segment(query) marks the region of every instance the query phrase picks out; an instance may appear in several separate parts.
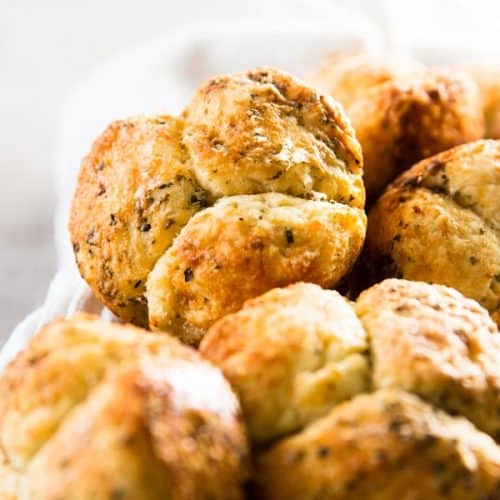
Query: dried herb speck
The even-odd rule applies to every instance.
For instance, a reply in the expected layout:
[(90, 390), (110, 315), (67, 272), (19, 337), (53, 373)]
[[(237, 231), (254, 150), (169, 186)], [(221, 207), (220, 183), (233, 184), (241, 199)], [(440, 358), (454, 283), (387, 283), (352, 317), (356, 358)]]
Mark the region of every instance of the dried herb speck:
[(473, 265), (477, 264), (478, 260), (478, 258), (474, 256), (470, 256), (469, 259), (471, 265)]
[(286, 242), (289, 244), (293, 244), (295, 240), (294, 239), (294, 235), (292, 230), (287, 228), (284, 233), (285, 235)]
[(146, 232), (150, 231), (151, 227), (151, 224), (147, 223), (145, 223), (140, 226), (140, 231), (145, 232)]
[(193, 277), (194, 277), (193, 272), (191, 268), (188, 268), (184, 270), (184, 276), (185, 282), (189, 282), (192, 281)]
[(398, 435), (402, 433), (401, 432), (405, 424), (405, 421), (398, 417), (394, 417), (390, 422), (389, 424), (389, 428), (390, 432), (391, 432)]
[(136, 281), (134, 285), (134, 289), (136, 289), (142, 284), (142, 280), (137, 280), (139, 281)]
[(110, 498), (112, 500), (122, 500), (124, 499), (126, 495), (125, 491), (119, 488), (116, 488), (111, 491)]

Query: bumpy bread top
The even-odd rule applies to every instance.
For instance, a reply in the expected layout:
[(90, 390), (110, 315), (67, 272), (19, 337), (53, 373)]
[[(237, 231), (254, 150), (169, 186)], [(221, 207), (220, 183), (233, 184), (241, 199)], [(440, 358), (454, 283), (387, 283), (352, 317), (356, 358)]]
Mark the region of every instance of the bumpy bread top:
[[(148, 304), (145, 287), (149, 274), (171, 246), (174, 239), (195, 213), (213, 205), (221, 197), (225, 199), (237, 195), (256, 195), (278, 193), (294, 197), (298, 203), (307, 201), (341, 204), (359, 218), (353, 239), (360, 240), (358, 228), (365, 225), (363, 210), (365, 197), (362, 179), (362, 159), (360, 146), (342, 109), (335, 101), (280, 70), (265, 68), (211, 78), (199, 89), (181, 117), (142, 117), (114, 122), (95, 142), (89, 154), (83, 161), (71, 211), (70, 229), (75, 256), (81, 273), (98, 297), (121, 319), (141, 325), (148, 325)], [(343, 253), (349, 257), (344, 260), (339, 259), (333, 267), (347, 271), (360, 250), (359, 241)], [(261, 285), (238, 301), (237, 307), (247, 298), (265, 291)], [(330, 286), (341, 278), (337, 271), (321, 285)], [(154, 325), (172, 323), (169, 318), (154, 318)], [(201, 322), (188, 327), (196, 332), (206, 326)], [(288, 284), (284, 276), (270, 286)], [(215, 303), (214, 311), (232, 312)], [(260, 282), (265, 279), (268, 268), (261, 270)], [(270, 233), (287, 229), (270, 227)], [(293, 279), (311, 279), (300, 274)], [(327, 229), (332, 235), (338, 225)], [(209, 316), (207, 320), (213, 321), (220, 316)], [(205, 300), (201, 293), (195, 301)], [(182, 294), (176, 302), (186, 301)], [(178, 246), (191, 244), (186, 240)], [(173, 332), (183, 337), (184, 332)]]
[(459, 500), (489, 498), (497, 498), (500, 490), (500, 448), (489, 436), (477, 431), (467, 420), (448, 416), (410, 394), (395, 390), (382, 390), (371, 394), (361, 395), (336, 407), (326, 416), (310, 425), (299, 434), (283, 440), (261, 455), (257, 463), (256, 484), (258, 498), (278, 500), (283, 499), (311, 500), (320, 498), (331, 500), (355, 500), (359, 499), (392, 500), (411, 498), (417, 500)]
[(221, 368), (226, 377), (239, 395), (250, 434), (256, 443), (267, 442), (281, 435), (301, 429), (304, 425), (326, 413), (331, 406), (367, 389), (369, 381), (368, 347), (365, 332), (347, 300), (334, 291), (326, 291), (315, 285), (300, 283), (281, 289), (276, 289), (246, 303), (243, 309), (236, 313), (225, 317), (212, 326), (200, 345), (200, 353)]
[(209, 496), (232, 499), (242, 498), (241, 486), (245, 478), (246, 441), (240, 421), (238, 402), (220, 372), (204, 361), (193, 351), (166, 335), (154, 335), (133, 327), (108, 324), (91, 316), (81, 315), (73, 319), (57, 321), (46, 327), (30, 343), (28, 347), (6, 370), (0, 379), (0, 448), (5, 453), (7, 464), (17, 474), (17, 493), (42, 500), (132, 498), (142, 499), (165, 498), (191, 499)]
[(214, 321), (224, 315), (239, 310), (244, 301), (275, 287), (302, 280), (306, 280), (328, 287), (335, 285), (348, 271), (355, 261), (364, 241), (365, 217), (359, 210), (343, 204), (309, 200), (276, 193), (257, 195), (242, 195), (222, 198), (212, 207), (197, 214), (181, 232), (168, 251), (157, 262), (147, 281), (147, 295), (151, 328), (176, 332), (185, 342), (197, 344)]
[(143, 326), (147, 325), (147, 306), (144, 294), (146, 279), (156, 261), (172, 243), (173, 239), (194, 213), (210, 203), (210, 195), (201, 188), (186, 164), (187, 156), (181, 145), (182, 121), (167, 115), (153, 118), (141, 117), (113, 122), (95, 142), (90, 153), (83, 161), (71, 210), (70, 227), (75, 256), (81, 273), (97, 295), (120, 318)]
[(327, 62), (317, 74), (310, 77), (313, 83), (337, 99), (344, 105), (362, 146), (365, 166), (364, 176), (368, 198), (372, 200), (398, 173), (424, 158), (457, 145), (475, 140), (483, 137), (484, 127), (480, 98), (477, 86), (469, 76), (457, 70), (431, 69), (412, 61), (400, 61), (389, 58), (382, 59), (365, 54), (351, 55), (337, 55)]
[(360, 208), (364, 207), (364, 190), (361, 179), (362, 167), (361, 151), (351, 126), (340, 107), (334, 100), (284, 73), (267, 69), (261, 69), (213, 78), (200, 87), (183, 114), (186, 124), (183, 141), (193, 163), (193, 170), (203, 187), (217, 196), (279, 192), (309, 199), (334, 200)]
[(373, 279), (394, 276), (448, 285), (477, 300), (499, 321), (500, 295), (500, 141), (484, 140), (457, 147), (422, 161), (400, 176), (384, 193), (370, 211), (365, 255), (363, 259)]
[(467, 416), (478, 428), (500, 439), (500, 336), (496, 326), (485, 311), (474, 301), (466, 298), (456, 291), (447, 287), (390, 278), (362, 293), (356, 303), (355, 308), (370, 340), (374, 388), (398, 387), (413, 392), (451, 413)]
[(342, 401), (373, 388), (399, 388), (416, 394), (431, 403), (451, 413), (465, 416), (480, 429), (496, 438), (500, 437), (500, 335), (494, 322), (480, 305), (448, 287), (390, 278), (362, 293), (354, 305), (336, 293), (311, 284), (296, 284), (285, 288), (272, 290), (255, 299), (248, 301), (240, 311), (222, 318), (210, 328), (200, 345), (201, 354), (220, 367), (240, 398), (251, 437), (255, 445), (261, 446), (285, 435), (298, 431)]

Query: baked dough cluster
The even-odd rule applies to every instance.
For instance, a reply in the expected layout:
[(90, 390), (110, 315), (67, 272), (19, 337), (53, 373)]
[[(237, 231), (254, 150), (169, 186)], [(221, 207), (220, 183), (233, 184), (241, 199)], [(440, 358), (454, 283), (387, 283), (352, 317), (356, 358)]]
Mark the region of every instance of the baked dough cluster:
[(272, 288), (303, 280), (333, 288), (350, 269), (362, 248), (366, 226), (361, 148), (341, 107), (333, 100), (287, 74), (274, 69), (259, 69), (216, 77), (203, 84), (180, 117), (139, 117), (112, 123), (98, 139), (83, 162), (71, 210), (70, 227), (72, 242), (80, 272), (97, 296), (122, 320), (171, 332), (190, 344), (197, 344), (208, 327), (224, 314), (238, 310), (244, 301)]
[(481, 102), (477, 86), (467, 74), (458, 70), (432, 69), (413, 61), (384, 58), (361, 53), (352, 55), (346, 54), (335, 54), (322, 64), (319, 70), (310, 77), (311, 82), (343, 104), (355, 130), (362, 147), (364, 159), (364, 177), (368, 200), (372, 201), (397, 174), (422, 159), (460, 144), (479, 139), (484, 135), (484, 124)]
[(366, 243), (361, 263), (365, 276), (371, 283), (390, 276), (443, 284), (453, 287), (482, 304), (496, 321), (500, 323), (500, 141), (482, 140), (457, 147), (424, 160), (411, 168), (390, 185), (370, 210)]
[[(278, 69), (264, 68), (214, 77), (201, 86), (180, 116), (142, 116), (113, 122), (95, 142), (82, 164), (70, 216), (70, 233), (78, 269), (97, 297), (122, 321), (172, 334), (187, 344), (199, 346), (199, 354), (173, 337), (82, 315), (48, 324), (0, 376), (0, 498), (45, 500), (204, 499), (391, 500), (500, 499), (500, 334), (495, 322), (500, 323), (500, 141), (481, 140), (486, 119), (488, 135), (496, 135), (497, 110), (492, 85), (474, 81), (460, 71), (431, 69), (412, 61), (383, 61), (359, 55), (335, 55), (312, 78), (330, 97)], [(369, 287), (353, 302), (331, 289), (341, 285), (361, 252), (366, 233), (365, 184), (371, 203), (365, 249), (353, 279)], [(251, 448), (254, 452), (253, 478), (249, 487)]]
[(248, 449), (238, 401), (220, 372), (191, 349), (170, 336), (153, 334), (134, 327), (110, 324), (92, 316), (80, 315), (72, 319), (56, 321), (43, 329), (0, 377), (0, 499), (5, 500), (26, 499), (47, 500), (190, 499), (198, 498), (243, 499), (243, 482), (247, 479)]
[(246, 303), (242, 310), (218, 321), (209, 329), (200, 346), (202, 355), (219, 366), (240, 398), (249, 433), (256, 451), (255, 496), (264, 499), (389, 499), (406, 498), (411, 484), (412, 499), (464, 499), (495, 498), (500, 492), (500, 447), (494, 442), (500, 438), (500, 333), (486, 311), (474, 301), (447, 287), (406, 280), (388, 279), (363, 292), (355, 303), (313, 284), (295, 284), (283, 289), (276, 289)]

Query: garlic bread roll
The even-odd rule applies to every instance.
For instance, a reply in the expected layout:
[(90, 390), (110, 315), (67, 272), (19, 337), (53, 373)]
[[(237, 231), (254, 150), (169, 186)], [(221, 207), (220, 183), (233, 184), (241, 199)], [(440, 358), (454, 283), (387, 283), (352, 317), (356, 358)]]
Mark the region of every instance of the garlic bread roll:
[(154, 329), (174, 332), (186, 342), (197, 345), (213, 322), (226, 314), (237, 311), (245, 301), (275, 287), (304, 280), (328, 287), (334, 286), (350, 269), (361, 249), (364, 240), (365, 218), (363, 211), (343, 204), (308, 200), (276, 193), (224, 197), (212, 207), (196, 214), (181, 232), (170, 249), (158, 261), (149, 276), (147, 286), (150, 326)]
[(446, 285), (455, 288), (467, 296), (476, 300), (487, 309), (496, 321), (500, 322), (500, 141), (484, 140), (457, 147), (422, 161), (403, 174), (387, 189), (370, 210), (365, 252), (362, 261), (372, 282), (388, 277), (397, 277)]
[(0, 486), (0, 492), (9, 485), (16, 490), (16, 498), (44, 500), (71, 499), (79, 500), (127, 498), (144, 499), (243, 498), (242, 486), (246, 478), (247, 445), (238, 402), (221, 373), (190, 349), (168, 335), (155, 335), (134, 327), (110, 324), (89, 315), (80, 315), (72, 319), (56, 321), (45, 327), (7, 368), (0, 378), (0, 448), (5, 455), (5, 468), (0, 463), (0, 478), (7, 469), (9, 484)]
[(89, 155), (83, 160), (70, 214), (70, 230), (75, 257), (81, 273), (99, 299), (121, 319), (143, 326), (148, 325), (147, 306), (144, 294), (147, 277), (158, 258), (168, 249), (174, 238), (194, 213), (210, 203), (210, 197), (199, 185), (186, 164), (187, 158), (181, 146), (182, 121), (168, 116), (140, 117), (113, 122), (95, 142)]
[(355, 304), (355, 309), (370, 339), (371, 355), (374, 388), (396, 387), (412, 392), (450, 413), (463, 415), (479, 428), (500, 440), (500, 335), (496, 326), (485, 310), (474, 301), (447, 287), (419, 282), (394, 279), (388, 279), (362, 293)]
[(350, 123), (337, 102), (288, 74), (268, 68), (214, 77), (199, 88), (183, 114), (186, 124), (183, 141), (193, 161), (193, 169), (202, 186), (216, 196), (278, 192), (308, 199), (331, 200), (359, 208), (364, 208), (365, 192), (362, 180), (362, 159), (361, 150)]
[(314, 284), (298, 283), (282, 289), (275, 289), (247, 302), (240, 311), (224, 317), (212, 326), (200, 345), (200, 353), (220, 368), (240, 398), (246, 422), (253, 442), (260, 445), (289, 433), (298, 431), (310, 422), (323, 415), (334, 405), (368, 389), (370, 384), (370, 370), (366, 335), (350, 303), (335, 291), (325, 290)]
[(261, 454), (257, 461), (256, 482), (257, 498), (273, 500), (285, 499), (290, 500), (395, 500), (402, 499), (423, 500), (478, 500), (486, 498), (497, 498), (500, 490), (500, 447), (487, 435), (479, 431), (464, 419), (450, 416), (435, 409), (415, 396), (398, 390), (382, 390), (373, 393), (360, 395), (336, 407), (327, 415), (311, 424), (301, 432), (279, 442)]
[(180, 117), (139, 117), (113, 123), (98, 139), (83, 162), (71, 210), (70, 231), (76, 259), (81, 274), (101, 301), (124, 321), (168, 331), (190, 344), (197, 344), (208, 327), (221, 316), (239, 309), (245, 300), (275, 287), (306, 279), (327, 287), (335, 286), (350, 269), (362, 247), (365, 231), (363, 163), (360, 145), (340, 104), (289, 74), (269, 67), (213, 77), (200, 87)]
[(479, 139), (484, 136), (484, 124), (480, 97), (476, 83), (466, 74), (457, 70), (431, 69), (411, 60), (400, 60), (364, 54), (335, 54), (310, 78), (311, 82), (343, 104), (355, 130), (362, 147), (364, 159), (364, 178), (368, 199), (373, 201), (383, 188), (401, 172), (422, 159), (460, 144)]

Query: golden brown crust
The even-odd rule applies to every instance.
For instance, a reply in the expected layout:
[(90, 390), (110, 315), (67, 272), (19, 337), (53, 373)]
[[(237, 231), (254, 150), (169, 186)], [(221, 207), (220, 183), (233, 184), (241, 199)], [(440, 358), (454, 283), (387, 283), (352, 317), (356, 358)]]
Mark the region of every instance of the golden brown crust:
[(255, 299), (247, 301), (241, 310), (220, 320), (209, 329), (200, 346), (200, 353), (221, 369), (240, 399), (250, 435), (254, 443), (261, 444), (288, 433), (299, 430), (306, 424), (323, 415), (334, 405), (368, 388), (370, 379), (366, 335), (349, 302), (336, 292), (322, 289), (317, 285), (298, 283), (283, 289), (274, 289)]
[(258, 295), (272, 288), (303, 280), (313, 282), (325, 287), (334, 286), (351, 267), (360, 251), (364, 239), (365, 221), (364, 211), (343, 204), (308, 200), (276, 193), (244, 195), (223, 198), (214, 206), (195, 215), (182, 231), (172, 246), (158, 262), (148, 279), (147, 292), (151, 327), (173, 332), (187, 342), (197, 344), (211, 324), (224, 315), (238, 310), (245, 300)]
[(500, 335), (496, 326), (485, 311), (474, 301), (466, 298), (452, 288), (419, 282), (394, 279), (388, 279), (362, 293), (356, 303), (355, 308), (370, 340), (374, 388), (397, 387), (414, 393), (452, 414), (463, 414), (480, 429), (490, 434), (496, 439), (500, 439)]
[(95, 142), (90, 153), (83, 161), (71, 210), (70, 227), (72, 242), (80, 272), (100, 299), (120, 318), (142, 325), (147, 325), (147, 306), (144, 297), (146, 279), (156, 261), (170, 245), (173, 239), (191, 216), (209, 202), (209, 196), (197, 183), (186, 164), (186, 157), (180, 145), (182, 122), (169, 116), (160, 116), (154, 118), (142, 117), (113, 122)]
[[(215, 78), (202, 85), (180, 118), (166, 116), (134, 118), (113, 123), (95, 142), (90, 153), (83, 161), (71, 211), (70, 230), (77, 263), (81, 274), (98, 297), (121, 319), (143, 326), (148, 325), (148, 307), (145, 284), (153, 268), (162, 268), (174, 239), (195, 213), (213, 204), (218, 198), (244, 194), (281, 193), (290, 195), (300, 202), (304, 199), (332, 204), (335, 209), (342, 204), (349, 213), (361, 213), (365, 200), (360, 146), (341, 107), (334, 101), (286, 73), (269, 67)], [(264, 292), (269, 287), (288, 284), (290, 279), (334, 284), (351, 265), (360, 242), (359, 229), (364, 223), (362, 213), (350, 239), (344, 232), (350, 223), (341, 215), (341, 238), (332, 235), (333, 246), (352, 239), (352, 248), (339, 249), (337, 262), (326, 262), (334, 271), (319, 271), (318, 266), (296, 261), (293, 273), (284, 268), (281, 277), (271, 269), (262, 269), (258, 272), (275, 273), (267, 286), (263, 281), (233, 305), (226, 304), (232, 290), (221, 290), (220, 297), (211, 295), (213, 309), (204, 319), (195, 321), (188, 340), (194, 343), (211, 321), (237, 308), (249, 295)], [(239, 276), (227, 276), (219, 269), (220, 287), (247, 279), (243, 268), (239, 263), (232, 268)], [(156, 295), (152, 315), (155, 327), (175, 323), (158, 316)], [(189, 299), (193, 316), (200, 314), (198, 304), (206, 299), (202, 294)], [(311, 241), (309, 251), (303, 246), (310, 260), (316, 259), (317, 245)], [(241, 261), (254, 258), (255, 250), (249, 247), (250, 255), (241, 255)], [(168, 280), (156, 271), (154, 280)], [(185, 337), (182, 326), (175, 333)], [(180, 304), (180, 316), (184, 315), (185, 306)], [(188, 243), (181, 238), (178, 248)], [(312, 230), (310, 223), (302, 232)], [(229, 228), (224, 232), (230, 240)]]
[(478, 139), (483, 136), (484, 126), (478, 89), (474, 81), (467, 75), (458, 71), (429, 69), (410, 61), (385, 61), (362, 54), (353, 56), (337, 55), (311, 78), (312, 82), (341, 102), (345, 107), (363, 149), (364, 165), (364, 176), (368, 199), (372, 200), (398, 173), (424, 158), (457, 145)]
[(500, 142), (489, 140), (462, 145), (422, 161), (398, 178), (384, 193), (370, 210), (366, 245), (362, 261), (367, 268), (372, 280), (393, 276), (442, 284), (454, 287), (465, 295), (479, 301), (490, 313), (496, 321), (500, 322)]
[(339, 52), (331, 54), (310, 77), (310, 80), (316, 84), (326, 92), (331, 93), (334, 98), (342, 103), (350, 104), (354, 98), (361, 98), (368, 93), (370, 88), (375, 87), (403, 78), (407, 78), (425, 71), (425, 65), (411, 59), (382, 57), (372, 54), (359, 53), (348, 54)]
[(286, 73), (268, 67), (230, 75), (223, 75), (211, 79), (199, 88), (183, 115), (187, 122), (183, 140), (193, 161), (193, 169), (200, 183), (205, 189), (218, 196), (279, 192), (304, 198), (338, 201), (360, 209), (364, 207), (364, 188), (362, 182), (362, 154), (352, 128), (338, 103)]
[(311, 500), (320, 498), (326, 500), (396, 500), (401, 499), (424, 500), (477, 500), (485, 498), (497, 498), (500, 494), (500, 449), (490, 437), (478, 431), (464, 419), (451, 417), (433, 408), (409, 393), (391, 390), (382, 390), (371, 394), (361, 395), (335, 408), (326, 416), (312, 424), (299, 434), (283, 440), (259, 457), (257, 465), (256, 486), (258, 497), (263, 499)]
[(109, 324), (90, 316), (81, 315), (73, 319), (55, 322), (45, 328), (5, 371), (0, 380), (0, 449), (4, 450), (8, 463), (20, 478), (19, 486), (26, 498), (49, 499), (166, 498), (190, 499), (209, 496), (232, 499), (242, 498), (242, 485), (245, 478), (246, 441), (240, 420), (237, 400), (220, 373), (191, 350), (167, 335), (155, 335), (136, 328)]
[(486, 129), (485, 137), (496, 139), (500, 139), (500, 67), (494, 63), (489, 65), (485, 64), (471, 65), (465, 67), (462, 69), (475, 80), (479, 87), (482, 103)]

